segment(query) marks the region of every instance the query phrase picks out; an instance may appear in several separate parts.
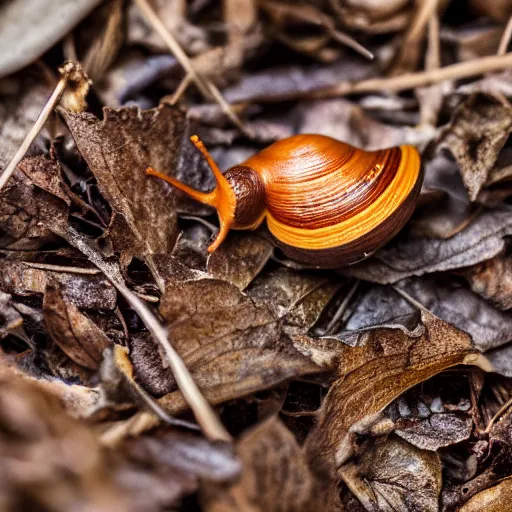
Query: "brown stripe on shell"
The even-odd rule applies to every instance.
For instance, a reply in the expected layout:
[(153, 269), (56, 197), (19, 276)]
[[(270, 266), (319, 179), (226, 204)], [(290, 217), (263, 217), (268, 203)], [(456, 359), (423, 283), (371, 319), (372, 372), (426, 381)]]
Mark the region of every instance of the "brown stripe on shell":
[(355, 263), (364, 259), (392, 239), (399, 232), (409, 219), (414, 211), (421, 188), (423, 179), (423, 167), (421, 169), (414, 187), (406, 198), (395, 211), (373, 230), (347, 244), (327, 249), (315, 250), (298, 248), (282, 243), (270, 234), (273, 243), (282, 250), (285, 255), (292, 260), (319, 268), (338, 268)]
[(261, 215), (263, 211), (265, 198), (265, 189), (260, 177), (254, 170), (249, 167), (240, 165), (241, 166), (235, 166), (228, 170), (224, 175), (230, 184), (235, 194), (236, 202), (234, 217), (236, 227), (241, 228), (252, 225)]

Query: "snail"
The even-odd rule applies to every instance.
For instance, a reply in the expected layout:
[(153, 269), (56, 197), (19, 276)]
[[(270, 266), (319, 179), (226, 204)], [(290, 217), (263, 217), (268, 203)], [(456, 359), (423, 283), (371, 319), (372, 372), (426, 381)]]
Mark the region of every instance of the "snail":
[(265, 221), (274, 243), (289, 258), (297, 262), (320, 268), (338, 268), (361, 260), (367, 257), (397, 234), (412, 215), (421, 187), (423, 175), (420, 157), (416, 149), (409, 145), (368, 152), (324, 135), (303, 134), (293, 136), (276, 142), (239, 165), (233, 166), (223, 175), (199, 138), (193, 135), (190, 140), (204, 156), (216, 179), (216, 189), (207, 193), (200, 192), (173, 178), (149, 168), (145, 173), (161, 178), (194, 199), (217, 209), (220, 225), (218, 235), (207, 251), (213, 252), (225, 239), (230, 229), (255, 230)]

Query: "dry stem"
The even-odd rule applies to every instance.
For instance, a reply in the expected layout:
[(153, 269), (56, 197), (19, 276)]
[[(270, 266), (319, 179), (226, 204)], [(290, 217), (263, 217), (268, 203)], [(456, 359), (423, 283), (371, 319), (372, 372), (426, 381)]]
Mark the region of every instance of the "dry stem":
[(169, 362), (170, 366), (179, 388), (183, 395), (185, 400), (192, 410), (205, 435), (210, 439), (231, 442), (231, 437), (219, 420), (210, 405), (204, 397), (191, 376), (182, 359), (172, 346), (167, 337), (167, 333), (144, 303), (137, 297), (123, 284), (114, 282), (116, 287), (137, 313), (153, 336), (163, 349)]
[(385, 91), (399, 91), (432, 85), (447, 80), (457, 80), (504, 69), (512, 68), (512, 52), (503, 55), (489, 56), (436, 69), (386, 78), (374, 78), (357, 82), (349, 81), (342, 81), (337, 85), (307, 95), (317, 98), (337, 97), (356, 93)]
[(510, 42), (510, 40), (512, 36), (512, 16), (511, 16), (508, 21), (503, 34), (500, 41), (499, 47), (497, 53), (497, 55), (505, 55), (506, 53), (507, 48)]
[[(230, 105), (223, 97), (221, 93), (211, 80), (205, 80), (198, 75), (189, 58), (182, 48), (177, 40), (162, 22), (147, 0), (135, 0), (142, 12), (148, 22), (162, 38), (178, 61), (188, 74), (186, 75), (192, 79), (206, 99), (213, 97), (227, 116), (245, 135), (251, 138), (252, 134), (247, 130)], [(180, 87), (188, 85), (186, 76), (185, 81), (180, 84)], [(183, 92), (179, 91), (180, 95)]]
[(43, 127), (55, 106), (59, 101), (67, 85), (69, 78), (69, 73), (64, 73), (58, 83), (49, 99), (32, 127), (26, 136), (21, 145), (3, 172), (0, 176), (0, 191), (4, 187), (20, 162)]

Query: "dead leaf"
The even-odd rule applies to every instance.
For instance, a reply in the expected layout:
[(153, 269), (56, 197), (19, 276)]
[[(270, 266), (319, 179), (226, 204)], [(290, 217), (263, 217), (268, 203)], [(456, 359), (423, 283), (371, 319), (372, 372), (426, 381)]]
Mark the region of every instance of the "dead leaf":
[[(396, 286), (415, 299), (435, 315), (459, 329), (471, 335), (475, 348), (483, 352), (512, 341), (512, 320), (508, 314), (495, 308), (482, 298), (460, 284), (458, 280), (444, 275), (405, 279)], [(413, 336), (418, 334), (419, 317), (418, 310), (389, 287), (372, 286), (356, 303), (342, 330), (334, 333), (334, 337), (350, 344), (354, 344), (359, 331), (388, 326), (398, 328)]]
[(464, 229), (474, 218), (478, 207), (470, 202), (456, 162), (444, 151), (440, 151), (431, 159), (425, 158), (424, 164), (425, 170), (425, 177), (421, 197), (415, 214), (410, 222), (410, 238), (423, 237), (431, 239), (449, 239)]
[(123, 465), (117, 475), (117, 480), (133, 495), (132, 510), (161, 510), (176, 506), (184, 496), (189, 495), (197, 490), (200, 482), (228, 483), (236, 478), (240, 473), (241, 465), (231, 446), (221, 443), (212, 443), (199, 436), (181, 432), (160, 430), (149, 435), (129, 439), (117, 449), (131, 465)]
[(103, 350), (112, 344), (106, 334), (72, 304), (65, 302), (58, 284), (49, 282), (45, 291), (43, 306), (43, 312), (47, 329), (54, 342), (76, 363), (90, 369), (97, 369), (103, 355)]
[(36, 249), (53, 238), (50, 230), (44, 223), (45, 219), (54, 224), (65, 221), (67, 217), (65, 205), (61, 200), (37, 189), (21, 172), (15, 172), (4, 189), (0, 193), (0, 223), (2, 227), (2, 234), (0, 238), (0, 246), (14, 250), (31, 250)]
[(208, 259), (208, 272), (215, 278), (224, 280), (233, 284), (241, 290), (245, 289), (262, 269), (269, 259), (273, 252), (273, 247), (270, 242), (260, 237), (253, 235), (240, 235), (236, 233), (232, 233), (228, 238), (225, 243), (220, 246), (218, 250), (211, 254)]
[(425, 331), (421, 336), (412, 339), (400, 330), (388, 329), (379, 329), (361, 333), (356, 346), (341, 345), (339, 353), (339, 378), (332, 386), (324, 402), (319, 420), (307, 441), (307, 447), (312, 457), (329, 454), (334, 460), (336, 467), (340, 467), (352, 453), (351, 437), (357, 432), (363, 433), (369, 424), (375, 421), (381, 411), (404, 391), (450, 367), (459, 364), (474, 364), (479, 360), (469, 336), (423, 310), (421, 316)]
[(83, 275), (62, 271), (51, 271), (33, 267), (22, 262), (4, 259), (0, 261), (0, 287), (7, 292), (18, 295), (25, 295), (43, 294), (49, 281), (57, 281), (60, 285), (64, 300), (80, 308), (95, 310), (97, 309), (114, 310), (117, 300), (117, 292), (110, 282), (102, 275)]
[(348, 464), (341, 470), (341, 476), (350, 489), (362, 503), (367, 511), (375, 512), (386, 511), (414, 511), (437, 512), (439, 508), (438, 502), (442, 484), (441, 462), (437, 454), (421, 450), (396, 437), (389, 437), (369, 441), (367, 446), (363, 446), (363, 453), (359, 455), (357, 461)]
[[(215, 404), (246, 395), (257, 390), (265, 389), (292, 377), (318, 372), (320, 368), (295, 349), (290, 339), (282, 330), (280, 323), (264, 305), (259, 305), (250, 297), (242, 293), (234, 286), (226, 282), (213, 279), (201, 279), (194, 281), (169, 284), (161, 301), (160, 312), (169, 324), (169, 330), (173, 345), (180, 354), (207, 399)], [(185, 405), (180, 393), (174, 392), (159, 399), (159, 403), (171, 414), (182, 411)], [(164, 371), (161, 378), (166, 378)]]
[(79, 150), (94, 174), (101, 190), (114, 212), (109, 229), (116, 250), (123, 254), (123, 261), (127, 263), (135, 256), (146, 261), (162, 291), (164, 287), (164, 276), (158, 266), (157, 257), (170, 253), (177, 237), (177, 231), (174, 195), (159, 182), (148, 178), (144, 172), (148, 165), (167, 173), (175, 173), (181, 156), (180, 147), (185, 143), (186, 125), (183, 115), (179, 110), (163, 106), (158, 109), (143, 111), (136, 109), (105, 110), (103, 122), (90, 113), (74, 114), (66, 113), (64, 116)]
[(380, 122), (370, 115), (357, 104), (342, 98), (319, 100), (298, 104), (290, 115), (298, 117), (297, 133), (312, 133), (326, 135), (369, 151), (403, 144), (422, 145), (430, 141), (435, 135), (435, 131), (427, 127), (420, 127), (414, 128), (407, 126), (398, 127)]
[(327, 512), (343, 511), (334, 481), (317, 481), (311, 472), (304, 454), (291, 433), (276, 417), (271, 417), (241, 437), (237, 444), (237, 451), (244, 466), (240, 482), (228, 489), (209, 485), (203, 487), (203, 500), (206, 512), (233, 512), (244, 510), (255, 512), (306, 512), (312, 510), (321, 510)]
[(271, 68), (257, 73), (243, 75), (237, 84), (227, 87), (224, 91), (224, 96), (228, 102), (233, 103), (266, 101), (274, 103), (309, 93), (338, 84), (340, 75), (350, 80), (358, 80), (369, 77), (374, 67), (368, 61), (362, 65), (360, 59), (354, 56), (352, 52), (348, 52), (341, 61), (327, 66), (313, 66), (306, 68), (299, 66), (291, 66)]
[(436, 376), (404, 393), (387, 408), (384, 414), (394, 422), (394, 433), (420, 449), (433, 451), (462, 442), (470, 437), (473, 427), (473, 420), (471, 416), (471, 392), (467, 377), (464, 373), (446, 372)]
[(477, 94), (470, 97), (454, 111), (451, 123), (443, 135), (439, 145), (448, 149), (455, 157), (460, 167), (461, 173), (471, 201), (475, 201), (481, 189), (485, 184), (492, 169), (512, 129), (512, 108), (505, 106), (497, 98)]

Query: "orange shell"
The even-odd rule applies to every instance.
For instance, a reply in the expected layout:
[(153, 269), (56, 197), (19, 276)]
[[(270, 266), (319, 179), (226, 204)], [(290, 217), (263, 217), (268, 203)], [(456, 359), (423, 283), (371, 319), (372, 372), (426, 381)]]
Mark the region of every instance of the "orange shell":
[(405, 146), (369, 152), (354, 147), (326, 136), (316, 135), (296, 135), (273, 144), (241, 164), (253, 169), (260, 175), (265, 187), (265, 217), (270, 231), (278, 241), (293, 247), (312, 250), (328, 249), (352, 242), (373, 230), (391, 216), (421, 184), (421, 166), (419, 154), (413, 146)]
[(216, 177), (217, 187), (210, 194), (196, 191), (172, 178), (152, 170), (147, 172), (165, 180), (197, 200), (215, 207), (219, 215), (221, 230), (209, 250), (213, 252), (224, 239), (230, 229), (255, 229), (265, 220), (275, 243), (292, 259), (319, 267), (335, 268), (363, 259), (384, 244), (400, 230), (413, 212), (421, 186), (423, 175), (419, 154), (413, 146), (403, 146), (368, 152), (326, 136), (318, 135), (296, 135), (277, 142), (222, 175), (201, 141), (195, 136), (192, 141), (204, 155)]

